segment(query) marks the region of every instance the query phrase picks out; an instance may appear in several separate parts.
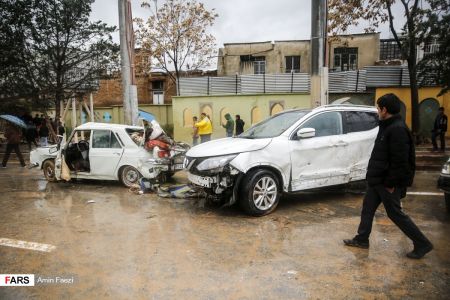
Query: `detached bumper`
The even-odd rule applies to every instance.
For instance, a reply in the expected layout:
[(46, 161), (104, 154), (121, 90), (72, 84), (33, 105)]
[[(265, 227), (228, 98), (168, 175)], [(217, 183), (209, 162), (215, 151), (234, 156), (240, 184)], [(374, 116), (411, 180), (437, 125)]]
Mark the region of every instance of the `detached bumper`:
[(450, 176), (445, 176), (441, 174), (438, 180), (438, 188), (446, 192), (449, 192), (450, 194)]

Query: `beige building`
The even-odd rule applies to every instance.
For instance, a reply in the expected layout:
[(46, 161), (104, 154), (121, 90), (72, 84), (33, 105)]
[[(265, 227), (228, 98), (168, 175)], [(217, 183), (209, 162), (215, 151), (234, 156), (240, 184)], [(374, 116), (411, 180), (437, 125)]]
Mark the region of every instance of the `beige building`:
[[(230, 43), (224, 44), (224, 47), (219, 49), (219, 54), (217, 68), (218, 76), (228, 76), (252, 74), (301, 73), (310, 73), (310, 40), (298, 40), (296, 41), (284, 41), (245, 43)], [(342, 71), (362, 69), (365, 66), (372, 66), (379, 60), (380, 48), (380, 33), (369, 33), (365, 34), (342, 35), (335, 38), (329, 39), (328, 56), (328, 66), (331, 71)]]

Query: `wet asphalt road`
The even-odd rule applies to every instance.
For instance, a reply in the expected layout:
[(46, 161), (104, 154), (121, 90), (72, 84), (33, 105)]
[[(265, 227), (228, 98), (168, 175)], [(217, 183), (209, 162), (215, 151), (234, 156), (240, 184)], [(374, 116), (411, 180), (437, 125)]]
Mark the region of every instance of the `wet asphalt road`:
[[(34, 298), (39, 299), (264, 299), (413, 299), (450, 299), (450, 215), (445, 212), (443, 195), (408, 195), (403, 207), (435, 245), (435, 250), (419, 261), (408, 260), (404, 255), (412, 249), (412, 244), (387, 217), (382, 207), (377, 211), (369, 250), (344, 247), (341, 239), (352, 237), (357, 229), (362, 196), (359, 190), (309, 193), (283, 198), (276, 212), (261, 218), (247, 217), (237, 207), (223, 208), (208, 204), (200, 199), (168, 199), (149, 194), (140, 196), (131, 193), (117, 183), (82, 181), (66, 183), (47, 183), (39, 170), (23, 169), (11, 162), (6, 169), (0, 169), (0, 239), (5, 238), (47, 244), (57, 247), (51, 253), (0, 246), (0, 274), (35, 274), (35, 278), (73, 277), (74, 283), (61, 284), (41, 283), (33, 287), (0, 287), (0, 299)], [(437, 173), (418, 173), (413, 191), (440, 193), (436, 188)], [(178, 182), (186, 179), (177, 175)]]

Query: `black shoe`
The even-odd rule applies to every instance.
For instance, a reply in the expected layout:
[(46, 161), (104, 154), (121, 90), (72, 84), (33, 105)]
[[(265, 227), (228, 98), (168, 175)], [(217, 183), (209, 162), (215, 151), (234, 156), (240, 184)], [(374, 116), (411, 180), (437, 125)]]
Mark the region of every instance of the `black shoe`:
[(433, 246), (430, 242), (430, 244), (424, 247), (415, 249), (412, 251), (406, 254), (407, 257), (413, 259), (418, 259), (422, 258), (426, 254), (432, 250), (433, 250)]
[(345, 245), (353, 247), (363, 248), (364, 249), (368, 249), (369, 247), (369, 243), (367, 240), (366, 242), (360, 241), (353, 239), (344, 239), (343, 241)]

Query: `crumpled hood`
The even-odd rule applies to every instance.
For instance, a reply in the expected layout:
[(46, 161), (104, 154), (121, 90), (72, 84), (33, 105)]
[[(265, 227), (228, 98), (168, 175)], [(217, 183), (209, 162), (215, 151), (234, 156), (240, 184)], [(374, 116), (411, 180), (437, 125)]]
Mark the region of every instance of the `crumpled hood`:
[(197, 145), (190, 149), (186, 154), (186, 156), (193, 157), (205, 157), (218, 156), (246, 152), (259, 150), (267, 146), (271, 142), (272, 138), (258, 139), (232, 138), (224, 138), (222, 139), (214, 140), (209, 142)]

